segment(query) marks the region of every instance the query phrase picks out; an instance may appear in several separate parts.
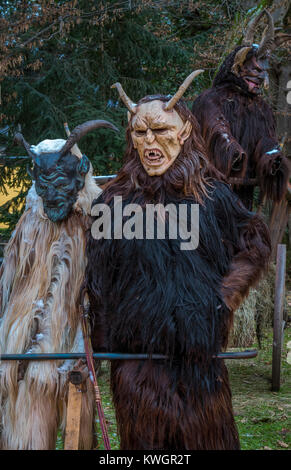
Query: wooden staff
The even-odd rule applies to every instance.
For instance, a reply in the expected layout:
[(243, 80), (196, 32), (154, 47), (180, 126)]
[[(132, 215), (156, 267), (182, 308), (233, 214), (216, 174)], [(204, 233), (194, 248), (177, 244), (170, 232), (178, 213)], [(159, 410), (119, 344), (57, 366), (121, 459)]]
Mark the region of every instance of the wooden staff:
[(273, 332), (273, 344), (272, 367), (272, 391), (279, 391), (280, 389), (281, 354), (282, 350), (283, 334), (284, 323), (283, 320), (283, 312), (285, 288), (285, 277), (286, 255), (286, 245), (279, 244), (277, 250), (276, 274), (275, 285), (274, 319)]

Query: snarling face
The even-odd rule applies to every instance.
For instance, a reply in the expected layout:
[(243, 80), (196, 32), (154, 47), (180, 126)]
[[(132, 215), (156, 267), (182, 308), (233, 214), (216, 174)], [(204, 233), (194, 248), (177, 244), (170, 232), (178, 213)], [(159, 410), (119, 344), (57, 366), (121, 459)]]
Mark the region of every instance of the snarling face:
[[(32, 171), (32, 176), (35, 181), (35, 188), (38, 195), (42, 198), (44, 210), (49, 219), (54, 222), (60, 222), (68, 217), (78, 197), (78, 193), (83, 187), (85, 183), (85, 176), (89, 169), (89, 161), (85, 155), (80, 159), (75, 155), (69, 152), (62, 156), (53, 148), (53, 144), (58, 141), (43, 141), (51, 143), (45, 148), (45, 152), (38, 152), (38, 154), (34, 159), (34, 167)], [(36, 152), (41, 148), (37, 146), (33, 148)], [(62, 147), (65, 141), (61, 141)], [(48, 152), (49, 149), (54, 151)]]
[(159, 176), (166, 172), (168, 168), (172, 165), (181, 151), (185, 140), (189, 137), (192, 127), (189, 121), (184, 122), (174, 108), (169, 111), (164, 111), (165, 103), (159, 100), (154, 100), (139, 105), (136, 114), (132, 117), (131, 126), (131, 134), (134, 146), (137, 150), (142, 164), (146, 172), (151, 176)]
[(260, 94), (262, 85), (264, 85), (267, 89), (268, 83), (268, 75), (267, 71), (268, 63), (268, 58), (257, 58), (254, 54), (251, 58), (246, 60), (241, 67), (240, 72), (240, 76), (248, 87), (248, 91), (255, 95)]

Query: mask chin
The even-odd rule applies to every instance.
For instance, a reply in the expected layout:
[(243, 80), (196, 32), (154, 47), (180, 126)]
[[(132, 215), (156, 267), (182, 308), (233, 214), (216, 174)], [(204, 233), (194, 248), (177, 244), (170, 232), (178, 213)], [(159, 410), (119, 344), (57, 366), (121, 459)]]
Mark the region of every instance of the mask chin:
[(69, 215), (71, 211), (73, 205), (72, 204), (59, 207), (51, 208), (53, 207), (47, 207), (44, 203), (44, 210), (48, 218), (53, 222), (61, 222), (65, 220)]
[(160, 176), (164, 174), (173, 164), (175, 161), (177, 157), (175, 157), (168, 161), (158, 167), (150, 166), (143, 161), (141, 159), (141, 162), (145, 170), (149, 176)]

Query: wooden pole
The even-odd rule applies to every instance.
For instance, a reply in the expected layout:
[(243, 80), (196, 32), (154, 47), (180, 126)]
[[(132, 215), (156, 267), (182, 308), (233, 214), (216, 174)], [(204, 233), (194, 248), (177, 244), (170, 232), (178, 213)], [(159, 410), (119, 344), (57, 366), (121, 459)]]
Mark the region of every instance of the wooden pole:
[(272, 367), (272, 391), (279, 391), (280, 389), (281, 354), (282, 350), (283, 330), (284, 323), (283, 322), (283, 312), (285, 289), (285, 280), (286, 258), (286, 245), (279, 244), (277, 250), (276, 270), (275, 289), (274, 314), (273, 335), (273, 344)]
[(80, 426), (81, 412), (82, 396), (82, 392), (78, 387), (69, 381), (69, 388), (67, 410), (66, 428), (65, 435), (64, 450), (78, 450), (79, 444)]

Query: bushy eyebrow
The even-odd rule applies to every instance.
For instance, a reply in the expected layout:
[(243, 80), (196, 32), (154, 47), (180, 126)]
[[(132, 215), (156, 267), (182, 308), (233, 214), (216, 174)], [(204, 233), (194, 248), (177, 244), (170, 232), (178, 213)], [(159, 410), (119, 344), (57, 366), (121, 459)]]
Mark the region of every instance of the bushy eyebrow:
[(146, 117), (142, 119), (143, 118), (137, 117), (137, 118), (133, 126), (134, 129), (139, 128), (137, 129), (141, 129), (154, 128), (152, 129), (159, 128), (167, 128), (171, 127), (167, 121), (163, 118), (161, 116), (157, 116), (157, 118), (152, 119), (151, 115), (149, 120), (146, 115)]
[(148, 126), (146, 122), (138, 116), (132, 126), (135, 130), (136, 127), (140, 128), (147, 129)]

